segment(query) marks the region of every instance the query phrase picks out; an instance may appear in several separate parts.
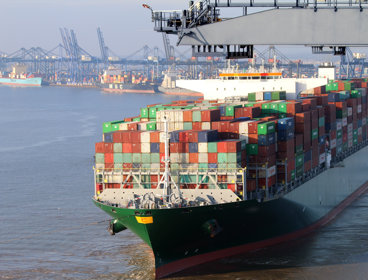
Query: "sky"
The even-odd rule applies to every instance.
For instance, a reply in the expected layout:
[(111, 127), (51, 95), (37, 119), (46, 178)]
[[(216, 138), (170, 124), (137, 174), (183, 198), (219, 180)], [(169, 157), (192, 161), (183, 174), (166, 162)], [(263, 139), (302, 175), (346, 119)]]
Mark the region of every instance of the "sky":
[[(62, 42), (59, 30), (60, 27), (66, 27), (75, 31), (80, 46), (92, 55), (100, 56), (98, 40), (96, 29), (101, 27), (106, 45), (116, 54), (123, 57), (127, 56), (147, 45), (153, 49), (156, 45), (163, 50), (162, 35), (154, 31), (149, 10), (142, 7), (143, 3), (149, 4), (154, 10), (182, 10), (188, 7), (188, 0), (59, 0), (0, 0), (1, 6), (0, 27), (0, 51), (9, 54), (22, 48), (40, 47), (47, 50), (51, 50)], [(310, 48), (300, 47), (282, 47), (281, 51), (293, 59), (300, 57), (318, 58), (311, 54)], [(169, 36), (171, 43), (175, 45), (177, 36)], [(189, 47), (180, 47), (179, 52), (185, 52)]]

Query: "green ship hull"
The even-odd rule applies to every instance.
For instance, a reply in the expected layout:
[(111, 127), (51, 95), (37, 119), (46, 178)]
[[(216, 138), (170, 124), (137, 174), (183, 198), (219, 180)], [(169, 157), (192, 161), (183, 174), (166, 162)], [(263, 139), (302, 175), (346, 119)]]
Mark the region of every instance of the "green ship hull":
[(204, 206), (166, 209), (134, 209), (120, 208), (115, 205), (94, 200), (95, 204), (113, 218), (116, 225), (115, 232), (128, 228), (138, 236), (151, 247), (155, 257), (156, 277), (160, 278), (202, 263), (287, 241), (307, 234), (319, 227), (325, 225), (354, 200), (368, 189), (368, 176), (365, 171), (368, 165), (365, 159), (368, 151), (366, 147), (344, 159), (343, 165), (326, 170), (302, 184), (282, 197), (262, 202), (255, 200), (251, 200)]

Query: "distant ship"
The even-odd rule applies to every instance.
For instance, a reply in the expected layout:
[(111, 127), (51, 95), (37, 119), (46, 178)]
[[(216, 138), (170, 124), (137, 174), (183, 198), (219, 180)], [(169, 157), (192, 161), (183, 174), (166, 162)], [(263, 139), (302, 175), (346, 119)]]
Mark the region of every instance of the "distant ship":
[(100, 78), (101, 82), (100, 86), (102, 90), (106, 92), (119, 93), (158, 93), (158, 84), (154, 81), (146, 76), (140, 73), (128, 72), (124, 72), (120, 69), (111, 68), (105, 70), (103, 75)]
[(41, 86), (42, 82), (42, 78), (41, 77), (37, 77), (33, 74), (30, 74), (26, 72), (26, 67), (21, 65), (16, 65), (18, 66), (13, 66), (13, 68), (12, 72), (5, 74), (7, 73), (1, 73), (0, 71), (0, 85), (19, 86)]

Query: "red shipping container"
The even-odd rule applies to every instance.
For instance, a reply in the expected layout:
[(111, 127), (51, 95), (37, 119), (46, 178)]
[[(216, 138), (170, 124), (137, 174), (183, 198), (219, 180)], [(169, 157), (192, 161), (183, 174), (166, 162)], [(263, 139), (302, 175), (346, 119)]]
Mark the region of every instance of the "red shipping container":
[(325, 133), (325, 127), (323, 126), (318, 128), (318, 132), (319, 134), (317, 135), (324, 135)]
[(313, 145), (312, 146), (312, 168), (314, 168), (318, 166), (319, 164), (319, 149), (317, 144), (317, 146)]
[(285, 173), (285, 166), (287, 169), (288, 173), (295, 169), (295, 159), (289, 159), (286, 164), (282, 165), (278, 165), (277, 168), (277, 172), (278, 174), (282, 174)]
[(314, 88), (314, 94), (322, 94), (326, 93), (326, 86), (321, 86)]
[(338, 102), (330, 103), (328, 104), (333, 104), (335, 105), (337, 109), (342, 110), (347, 110), (347, 103), (344, 101), (340, 102)]
[(257, 184), (257, 183), (256, 179), (247, 179), (247, 192), (251, 192), (256, 190)]
[(138, 130), (138, 123), (136, 122), (132, 123), (129, 123), (128, 126), (128, 130), (130, 130), (134, 131)]
[(158, 131), (152, 131), (150, 134), (150, 142), (153, 143), (159, 143), (160, 141), (160, 132)]
[(98, 153), (113, 153), (113, 143), (109, 143), (99, 142), (97, 143), (95, 143), (95, 152)]
[(131, 143), (132, 145), (132, 153), (141, 153), (141, 143)]
[(239, 133), (239, 122), (232, 122), (234, 123), (229, 123), (229, 132), (234, 133)]
[(225, 141), (219, 141), (221, 142), (217, 142), (217, 152), (220, 153), (226, 153), (228, 152), (227, 148), (228, 150), (227, 142)]
[(315, 98), (303, 98), (302, 100), (301, 98), (303, 106), (304, 104), (308, 104), (310, 105), (310, 109), (314, 110), (316, 108), (317, 104), (317, 99)]
[(165, 143), (160, 143), (159, 146), (159, 152), (161, 153), (165, 153)]
[(198, 153), (189, 153), (189, 163), (198, 163)]
[(105, 163), (105, 169), (114, 169), (114, 163)]
[(295, 123), (309, 123), (311, 119), (311, 114), (309, 110), (308, 112), (304, 112), (295, 114)]
[(194, 130), (189, 130), (188, 133), (188, 142), (193, 143), (198, 143), (198, 132)]
[(208, 163), (216, 163), (217, 165), (218, 160), (217, 153), (208, 153)]
[(270, 144), (272, 145), (264, 146), (258, 146), (258, 155), (262, 157), (267, 157), (275, 154), (276, 148), (275, 149), (276, 145), (277, 144)]
[(311, 165), (312, 167), (311, 162), (312, 161), (306, 161), (308, 162), (304, 162), (304, 172), (307, 172), (311, 170)]
[(311, 110), (311, 129), (317, 129), (319, 124), (318, 115), (318, 110)]
[(287, 104), (287, 115), (289, 116), (293, 116), (297, 113), (303, 112), (302, 111), (302, 106), (300, 102), (296, 101), (288, 101)]
[(295, 139), (294, 137), (295, 141), (295, 148), (301, 146), (303, 146), (303, 138), (304, 138), (303, 134), (295, 134)]
[(302, 110), (303, 112), (307, 112), (311, 110), (311, 104), (305, 103), (306, 104), (302, 104)]
[(221, 129), (220, 122), (211, 122), (211, 129), (214, 130), (218, 130), (216, 131), (221, 132)]
[(264, 178), (258, 178), (258, 185), (260, 188), (269, 187), (270, 187), (276, 184), (276, 175), (269, 177), (268, 179)]
[(201, 111), (201, 121), (203, 122), (207, 122), (216, 121), (220, 120), (221, 116), (221, 114), (219, 109), (213, 109), (211, 110), (205, 110)]
[(202, 130), (202, 122), (193, 122), (192, 125), (192, 129), (198, 131)]
[(248, 125), (248, 133), (251, 134), (257, 134), (258, 132), (258, 124), (264, 122), (262, 121), (256, 121), (252, 122), (249, 122)]
[(327, 123), (332, 123), (336, 122), (336, 105), (334, 104), (329, 104), (324, 107), (326, 120)]
[(227, 152), (229, 153), (233, 153), (240, 152), (241, 150), (241, 141), (233, 140), (231, 141), (226, 141), (227, 143)]
[(186, 122), (192, 122), (192, 115), (193, 113), (192, 112), (194, 111), (190, 110), (187, 110), (183, 111), (183, 121)]
[(105, 164), (108, 163), (114, 163), (114, 154), (112, 153), (105, 153), (104, 156), (104, 160)]
[(231, 116), (221, 116), (220, 120), (227, 121), (232, 120), (235, 118)]
[(184, 143), (188, 143), (189, 141), (189, 131), (182, 131), (180, 132), (179, 133), (179, 141)]
[(132, 167), (132, 163), (123, 163), (123, 169), (131, 169)]
[(278, 141), (277, 144), (277, 151), (279, 152), (283, 152), (292, 151), (290, 152), (294, 153), (295, 142), (294, 138), (293, 138), (286, 141)]
[(141, 141), (141, 132), (139, 131), (130, 131), (130, 142), (135, 143), (140, 143)]
[(230, 122), (228, 121), (221, 121), (220, 124), (220, 128), (219, 132), (229, 132), (229, 128)]
[(258, 134), (248, 134), (248, 139), (247, 143), (250, 144), (258, 144)]
[(125, 153), (130, 153), (134, 152), (132, 150), (132, 143), (122, 143), (122, 152)]

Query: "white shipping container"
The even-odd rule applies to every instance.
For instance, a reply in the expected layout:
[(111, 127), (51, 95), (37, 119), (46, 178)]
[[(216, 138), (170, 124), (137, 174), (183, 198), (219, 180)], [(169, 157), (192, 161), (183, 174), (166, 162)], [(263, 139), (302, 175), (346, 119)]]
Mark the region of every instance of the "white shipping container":
[(325, 162), (326, 160), (326, 155), (327, 154), (323, 153), (321, 155), (320, 153), (319, 160), (319, 164), (321, 164)]
[(143, 131), (145, 132), (141, 132), (141, 142), (144, 143), (150, 143), (150, 133), (152, 132)]
[(330, 145), (331, 149), (336, 148), (337, 143), (336, 139), (332, 139), (330, 143)]
[(143, 131), (145, 131), (147, 127), (147, 123), (145, 122), (143, 123), (139, 123), (138, 126), (138, 130)]
[(128, 130), (128, 123), (120, 123), (119, 126), (119, 130), (125, 131)]
[(362, 135), (362, 127), (359, 127), (358, 130), (358, 135)]
[(342, 126), (347, 126), (347, 118), (346, 117), (342, 119)]
[(202, 122), (201, 127), (202, 125), (202, 130), (210, 130), (211, 128), (211, 122)]
[(148, 153), (152, 152), (150, 150), (150, 143), (141, 143), (141, 153)]
[(353, 139), (348, 139), (348, 148), (351, 148), (353, 145)]
[(352, 107), (347, 107), (348, 115), (348, 116), (352, 116)]
[(362, 106), (360, 103), (357, 107), (357, 113), (361, 113), (362, 111)]
[(337, 130), (341, 130), (342, 128), (342, 121), (341, 120), (337, 120), (336, 122), (337, 128)]
[(366, 125), (366, 118), (364, 116), (362, 119), (362, 125)]
[(256, 92), (256, 100), (258, 101), (262, 101), (263, 99), (263, 94), (264, 96), (263, 92)]
[(208, 143), (204, 143), (200, 142), (199, 144), (198, 142), (198, 152), (201, 153), (207, 153), (208, 151)]
[(105, 165), (104, 163), (96, 163), (95, 165), (97, 170), (100, 169), (104, 169)]
[(347, 128), (348, 126), (348, 133), (353, 131), (353, 124), (351, 123), (349, 124), (348, 124)]
[(208, 153), (198, 153), (198, 162), (201, 163), (208, 163)]

